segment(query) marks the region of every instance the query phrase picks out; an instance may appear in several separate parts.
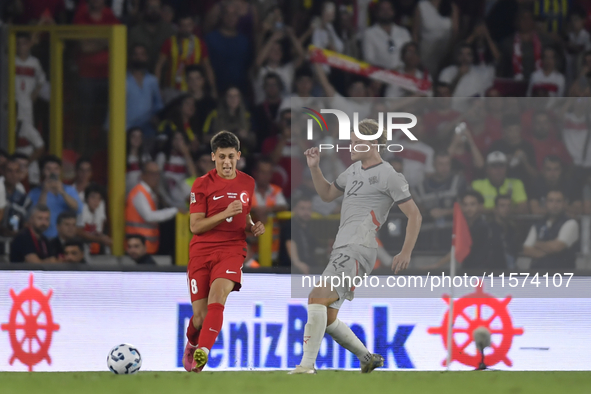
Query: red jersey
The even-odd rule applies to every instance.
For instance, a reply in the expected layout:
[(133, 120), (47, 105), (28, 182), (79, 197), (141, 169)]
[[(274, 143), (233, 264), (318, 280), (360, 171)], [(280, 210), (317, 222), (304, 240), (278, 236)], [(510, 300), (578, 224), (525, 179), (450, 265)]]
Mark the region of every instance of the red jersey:
[(221, 246), (224, 250), (246, 254), (246, 216), (250, 213), (255, 185), (254, 179), (241, 171), (236, 171), (236, 177), (230, 180), (220, 177), (215, 168), (205, 175), (195, 180), (191, 189), (190, 206), (190, 213), (205, 213), (205, 217), (211, 217), (225, 210), (234, 200), (242, 201), (243, 209), (241, 214), (228, 218), (210, 230), (198, 235), (193, 235), (190, 245), (190, 258), (211, 253), (215, 251), (219, 251)]

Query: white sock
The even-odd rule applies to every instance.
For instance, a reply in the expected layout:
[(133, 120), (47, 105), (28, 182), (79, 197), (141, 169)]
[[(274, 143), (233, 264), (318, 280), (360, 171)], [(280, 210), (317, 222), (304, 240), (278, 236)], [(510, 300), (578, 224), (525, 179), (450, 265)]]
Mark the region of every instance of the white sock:
[(308, 320), (305, 326), (304, 331), (303, 356), (301, 362), (301, 366), (308, 368), (314, 368), (316, 359), (327, 327), (327, 307), (319, 304), (310, 304), (308, 307)]
[(353, 332), (348, 325), (342, 322), (337, 318), (333, 323), (326, 328), (326, 332), (340, 345), (351, 352), (356, 355), (363, 365), (371, 360), (371, 354), (367, 348), (363, 344), (360, 340)]
[(202, 350), (208, 355), (210, 351), (208, 351), (210, 350), (204, 347), (199, 348)]

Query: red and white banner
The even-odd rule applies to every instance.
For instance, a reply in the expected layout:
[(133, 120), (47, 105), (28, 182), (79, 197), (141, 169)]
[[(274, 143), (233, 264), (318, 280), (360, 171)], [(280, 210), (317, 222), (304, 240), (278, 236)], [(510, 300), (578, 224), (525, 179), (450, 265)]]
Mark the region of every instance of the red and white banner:
[(309, 60), (314, 63), (320, 63), (352, 73), (383, 82), (389, 84), (394, 84), (410, 91), (428, 94), (432, 88), (432, 84), (427, 78), (421, 79), (413, 76), (405, 75), (397, 71), (384, 69), (334, 51), (324, 49), (309, 45)]

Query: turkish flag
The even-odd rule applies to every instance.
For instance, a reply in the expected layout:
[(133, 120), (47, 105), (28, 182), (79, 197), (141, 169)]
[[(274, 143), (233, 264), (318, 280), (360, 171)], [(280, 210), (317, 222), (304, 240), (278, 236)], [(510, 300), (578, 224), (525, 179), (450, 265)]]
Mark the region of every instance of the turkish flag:
[(452, 243), (455, 247), (455, 258), (458, 263), (462, 263), (470, 252), (472, 244), (472, 240), (469, 228), (463, 213), (462, 212), (458, 202), (455, 201), (453, 215), (453, 228)]

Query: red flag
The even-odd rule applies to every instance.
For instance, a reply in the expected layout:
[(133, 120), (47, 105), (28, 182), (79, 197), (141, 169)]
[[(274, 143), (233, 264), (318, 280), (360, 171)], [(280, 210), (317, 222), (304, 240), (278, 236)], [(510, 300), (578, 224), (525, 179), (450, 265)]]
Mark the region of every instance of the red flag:
[(472, 239), (468, 225), (459, 205), (458, 202), (455, 202), (453, 216), (453, 228), (452, 243), (455, 247), (455, 258), (458, 263), (462, 263), (470, 252), (472, 244)]

